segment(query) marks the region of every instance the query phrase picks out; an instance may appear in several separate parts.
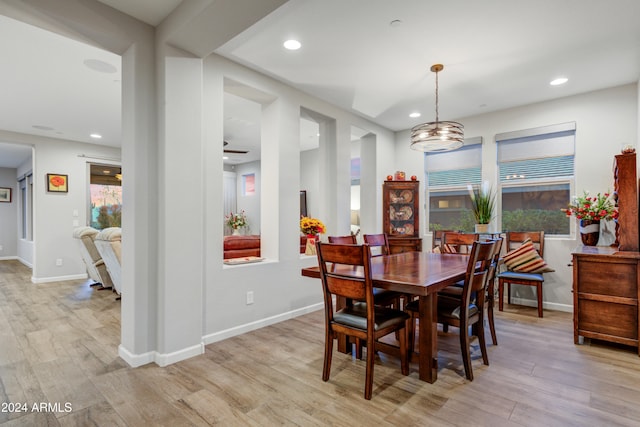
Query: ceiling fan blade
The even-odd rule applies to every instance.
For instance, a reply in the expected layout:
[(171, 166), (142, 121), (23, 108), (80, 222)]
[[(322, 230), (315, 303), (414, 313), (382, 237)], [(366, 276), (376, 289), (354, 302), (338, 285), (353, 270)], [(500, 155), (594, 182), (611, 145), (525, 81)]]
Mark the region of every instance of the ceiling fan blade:
[(230, 150), (226, 149), (222, 151), (225, 153), (236, 154), (246, 154), (250, 151), (246, 150)]

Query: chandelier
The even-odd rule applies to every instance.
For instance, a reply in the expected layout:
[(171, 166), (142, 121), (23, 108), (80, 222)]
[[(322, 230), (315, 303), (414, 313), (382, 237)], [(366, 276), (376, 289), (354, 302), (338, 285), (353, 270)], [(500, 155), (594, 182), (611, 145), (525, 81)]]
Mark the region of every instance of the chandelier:
[(438, 110), (438, 73), (444, 69), (443, 64), (435, 64), (429, 69), (436, 74), (436, 101), (435, 106), (436, 118), (435, 122), (429, 122), (418, 125), (411, 129), (411, 148), (418, 151), (431, 152), (448, 151), (458, 149), (464, 145), (464, 126), (458, 122), (448, 121), (439, 121)]

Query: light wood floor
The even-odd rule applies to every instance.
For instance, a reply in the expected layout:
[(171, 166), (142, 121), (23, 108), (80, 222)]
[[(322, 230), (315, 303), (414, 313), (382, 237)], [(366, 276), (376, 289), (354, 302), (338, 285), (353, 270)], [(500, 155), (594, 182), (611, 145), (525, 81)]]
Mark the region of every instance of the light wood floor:
[[(640, 425), (640, 359), (633, 349), (599, 343), (577, 346), (573, 344), (571, 314), (546, 311), (544, 319), (537, 319), (535, 308), (511, 306), (497, 316), (498, 346), (489, 345), (490, 366), (482, 365), (477, 345), (473, 354), (474, 382), (464, 379), (456, 328), (439, 336), (439, 379), (434, 385), (418, 381), (415, 365), (407, 378), (401, 375), (397, 360), (383, 356), (376, 361), (372, 401), (363, 400), (364, 362), (335, 353), (331, 378), (327, 384), (321, 380), (323, 345), (323, 315), (320, 311), (208, 346), (205, 354), (161, 369), (153, 364), (131, 370), (117, 355), (119, 340), (119, 304), (111, 292), (94, 290), (81, 281), (32, 285), (29, 270), (16, 261), (1, 261), (0, 266), (0, 397), (2, 426), (260, 426), (283, 425), (318, 426), (502, 426), (585, 426)], [(27, 403), (27, 412), (17, 413), (8, 403)], [(54, 405), (43, 412), (33, 411), (33, 403)]]

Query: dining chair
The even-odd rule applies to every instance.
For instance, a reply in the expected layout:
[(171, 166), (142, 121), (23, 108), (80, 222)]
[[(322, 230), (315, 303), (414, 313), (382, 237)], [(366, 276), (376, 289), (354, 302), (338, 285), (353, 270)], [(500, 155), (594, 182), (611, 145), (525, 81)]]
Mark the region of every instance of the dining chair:
[(442, 244), (442, 238), (445, 232), (454, 232), (454, 230), (434, 230), (432, 233), (432, 252), (437, 248), (441, 248)]
[[(368, 245), (346, 245), (316, 242), (316, 247), (323, 288), (325, 312), (325, 343), (323, 373), (322, 378), (325, 382), (329, 380), (330, 374), (334, 339), (341, 333), (367, 343), (364, 399), (370, 400), (372, 396), (375, 349), (375, 343), (380, 337), (399, 331), (399, 349), (402, 375), (408, 375), (409, 369), (406, 334), (409, 315), (402, 311), (379, 306), (374, 303), (373, 287), (371, 275), (371, 253)], [(343, 308), (334, 310), (333, 295), (347, 299), (349, 303)]]
[(364, 242), (368, 244), (372, 250), (372, 256), (379, 256), (391, 254), (390, 253), (388, 238), (386, 233), (382, 233), (378, 234), (364, 234), (363, 236)]
[[(504, 300), (504, 288), (507, 284), (508, 303), (511, 304), (511, 285), (514, 284), (532, 286), (536, 288), (538, 308), (538, 317), (543, 318), (543, 285), (544, 281), (543, 272), (548, 271), (554, 271), (544, 264), (544, 231), (528, 232), (507, 232), (505, 244), (507, 253), (505, 256), (505, 263), (507, 270), (498, 274), (498, 288), (499, 310), (503, 312)], [(518, 266), (535, 263), (535, 269), (525, 268), (521, 268)], [(532, 247), (524, 244), (529, 240), (532, 242)], [(511, 260), (514, 267), (510, 269)], [(524, 264), (519, 261), (523, 260)]]
[(442, 244), (441, 248), (443, 253), (448, 253), (469, 254), (472, 246), (474, 242), (480, 240), (480, 235), (476, 233), (450, 232), (444, 232), (442, 238)]
[[(459, 296), (438, 295), (437, 315), (438, 323), (445, 325), (451, 325), (459, 328), (461, 351), (466, 378), (473, 381), (473, 374), (471, 362), (469, 326), (472, 326), (472, 334), (478, 337), (484, 365), (489, 364), (484, 333), (484, 308), (486, 288), (488, 280), (496, 246), (496, 241), (475, 241), (472, 245), (465, 275), (462, 291)], [(414, 301), (406, 306), (406, 311), (410, 313), (412, 319), (409, 324), (409, 352), (412, 352), (415, 346), (415, 323), (419, 313), (419, 301)], [(471, 299), (473, 294), (476, 294), (475, 300)]]
[[(487, 318), (492, 339), (493, 344), (497, 346), (497, 336), (495, 328), (494, 308), (495, 298), (495, 281), (500, 263), (500, 259), (503, 242), (504, 239), (500, 238), (488, 240), (495, 242), (494, 256), (490, 268), (485, 299), (487, 307)], [(457, 298), (461, 297), (464, 284), (464, 280), (453, 285), (449, 286), (438, 292), (439, 296), (457, 297)], [(443, 324), (443, 331), (448, 332), (448, 324)], [(475, 295), (472, 295), (472, 302), (475, 301)]]
[(357, 239), (355, 235), (346, 235), (342, 236), (328, 236), (328, 241), (329, 243), (342, 244), (357, 244)]

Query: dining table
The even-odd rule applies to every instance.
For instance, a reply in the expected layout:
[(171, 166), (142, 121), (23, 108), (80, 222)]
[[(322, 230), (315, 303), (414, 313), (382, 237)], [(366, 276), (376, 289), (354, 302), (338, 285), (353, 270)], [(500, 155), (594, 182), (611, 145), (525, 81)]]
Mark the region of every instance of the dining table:
[[(437, 379), (438, 366), (437, 361), (437, 293), (444, 288), (464, 279), (469, 258), (453, 254), (442, 254), (413, 251), (375, 257), (371, 258), (371, 271), (373, 286), (378, 288), (401, 292), (419, 298), (418, 352), (417, 359), (419, 370), (419, 379), (433, 384)], [(318, 266), (302, 268), (302, 275), (307, 277), (320, 278), (320, 271)], [(396, 347), (386, 343), (378, 342), (375, 348), (385, 352), (399, 354)]]

